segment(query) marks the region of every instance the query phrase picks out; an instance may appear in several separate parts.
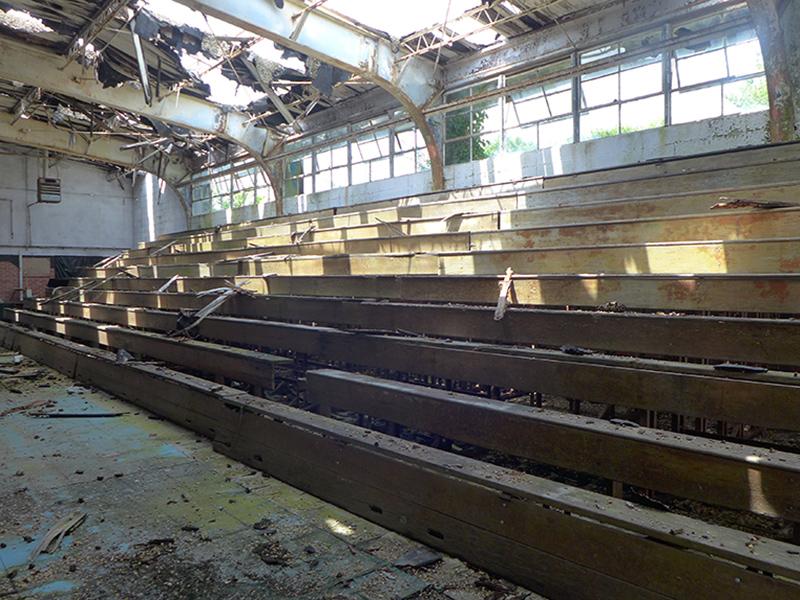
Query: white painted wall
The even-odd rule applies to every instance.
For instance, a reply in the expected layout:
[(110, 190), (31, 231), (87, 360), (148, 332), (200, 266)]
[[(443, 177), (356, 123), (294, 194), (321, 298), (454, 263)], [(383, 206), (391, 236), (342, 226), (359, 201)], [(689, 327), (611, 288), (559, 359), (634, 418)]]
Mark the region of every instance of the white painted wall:
[(133, 201), (129, 182), (123, 180), (122, 186), (116, 179), (109, 180), (108, 171), (85, 163), (63, 160), (48, 170), (47, 176), (62, 178), (62, 202), (58, 204), (35, 204), (37, 179), (41, 173), (41, 159), (36, 156), (14, 155), (3, 154), (0, 158), (0, 247), (0, 254), (15, 254), (20, 251), (27, 255), (103, 255), (132, 245), (133, 237), (130, 225)]
[(188, 220), (175, 192), (169, 189), (160, 194), (156, 178), (140, 176), (134, 190), (130, 178), (118, 180), (105, 169), (78, 161), (62, 160), (48, 170), (48, 176), (61, 178), (63, 200), (58, 204), (36, 204), (36, 183), (42, 168), (42, 160), (31, 151), (16, 153), (14, 148), (6, 147), (0, 155), (0, 255), (15, 255), (21, 252), (25, 255), (103, 256), (117, 253), (147, 239), (150, 228), (147, 206), (148, 188), (153, 191), (152, 217), (155, 235), (188, 229)]
[(137, 177), (133, 190), (134, 207), (133, 208), (132, 235), (135, 243), (146, 241), (153, 241), (161, 235), (185, 230), (189, 228), (189, 221), (186, 209), (178, 195), (174, 190), (152, 174), (141, 174)]
[[(768, 113), (761, 112), (752, 114), (728, 116), (691, 123), (678, 125), (522, 153), (501, 155), (485, 160), (445, 167), (447, 189), (452, 190), (512, 181), (528, 178), (553, 176), (639, 163), (655, 159), (685, 156), (763, 144), (767, 142)], [(318, 193), (286, 198), (284, 202), (287, 212), (296, 213), (409, 196), (431, 191), (430, 173), (425, 172)], [(274, 204), (268, 204), (218, 212), (192, 218), (192, 229), (259, 219), (274, 215)]]

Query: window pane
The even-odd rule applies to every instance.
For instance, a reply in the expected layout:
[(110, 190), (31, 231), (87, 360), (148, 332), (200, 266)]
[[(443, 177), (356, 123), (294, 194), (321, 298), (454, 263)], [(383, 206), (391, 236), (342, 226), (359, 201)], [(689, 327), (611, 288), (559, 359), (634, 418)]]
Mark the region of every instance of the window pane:
[(764, 76), (730, 83), (724, 85), (724, 115), (732, 114), (754, 112), (769, 109), (769, 104), (766, 80)]
[(427, 148), (424, 147), (416, 151), (416, 158), (417, 170), (418, 172), (430, 170), (431, 166), (431, 162)]
[(609, 107), (598, 109), (581, 114), (580, 127), (581, 140), (589, 140), (599, 138), (615, 136), (619, 134), (619, 119), (617, 106)]
[(351, 170), (351, 178), (353, 185), (365, 183), (369, 182), (369, 163), (358, 163), (352, 165)]
[(230, 176), (226, 175), (227, 176), (218, 177), (211, 179), (209, 183), (210, 183), (212, 195), (218, 196), (225, 195), (229, 194), (231, 187), (231, 183)]
[(498, 131), (501, 129), (501, 110), (497, 99), (476, 103), (472, 108), (472, 132), (476, 133)]
[(507, 105), (507, 125), (512, 126), (530, 123), (546, 119), (551, 117), (549, 106), (547, 101), (544, 96), (524, 102), (518, 102)]
[(467, 139), (454, 142), (445, 143), (445, 164), (448, 165), (469, 162), (471, 158), (470, 155), (470, 148), (471, 140)]
[(414, 129), (410, 129), (403, 131), (396, 131), (395, 136), (395, 151), (398, 152), (414, 149), (416, 142), (416, 133)]
[(251, 205), (255, 203), (255, 191), (252, 189), (245, 191), (239, 191), (234, 193), (232, 199), (232, 208), (238, 208), (244, 206)]
[(331, 179), (331, 171), (324, 171), (319, 173), (315, 177), (315, 183), (314, 192), (320, 192), (330, 190), (332, 186)]
[(391, 177), (390, 164), (390, 160), (388, 159), (375, 160), (370, 163), (370, 179), (373, 181), (384, 179)]
[(205, 200), (209, 199), (211, 195), (211, 191), (210, 187), (208, 183), (203, 183), (201, 184), (196, 184), (192, 186), (192, 198), (194, 201)]
[(449, 140), (466, 136), (470, 134), (470, 110), (467, 108), (450, 112), (445, 115), (445, 138)]
[(233, 174), (233, 190), (238, 191), (255, 187), (255, 168), (237, 172)]
[(662, 67), (661, 63), (655, 63), (640, 67), (632, 69), (623, 70), (620, 76), (621, 94), (621, 99), (625, 100), (661, 92), (662, 91)]
[(621, 132), (624, 133), (660, 127), (664, 126), (664, 95), (660, 95), (649, 98), (625, 103), (621, 105)]
[(570, 81), (566, 88), (562, 85), (557, 86), (559, 90), (556, 94), (547, 86), (545, 87), (546, 97), (550, 112), (552, 116), (560, 116), (572, 113), (572, 87)]
[(516, 103), (524, 102), (524, 101), (536, 98), (542, 98), (544, 94), (544, 90), (542, 86), (534, 86), (532, 87), (513, 92), (506, 97), (509, 101), (513, 99)]
[(684, 58), (677, 61), (676, 71), (673, 76), (673, 87), (684, 87), (724, 78), (728, 76), (727, 66), (725, 58), (725, 51), (721, 49)]
[(580, 64), (585, 64), (610, 58), (619, 55), (619, 47), (616, 43), (611, 45), (606, 46), (582, 53), (580, 57)]
[(346, 166), (342, 167), (336, 168), (331, 171), (331, 182), (333, 188), (340, 188), (349, 186), (348, 175), (348, 170)]
[(557, 146), (573, 142), (573, 131), (574, 121), (572, 117), (569, 117), (539, 124), (539, 147), (542, 148)]
[(331, 168), (331, 153), (329, 149), (323, 150), (318, 150), (315, 155), (316, 159), (316, 169), (321, 171), (322, 170), (326, 170)]
[(531, 150), (535, 150), (538, 146), (538, 134), (536, 125), (532, 125), (527, 127), (515, 128), (506, 130), (505, 139), (505, 151), (510, 153), (523, 152)]
[(348, 154), (347, 145), (345, 144), (332, 148), (331, 153), (331, 165), (334, 167), (339, 167), (346, 166), (348, 162)]
[(300, 195), (304, 193), (304, 182), (302, 178), (298, 179), (290, 179), (285, 181), (284, 185), (285, 195), (289, 197)]
[(395, 155), (394, 160), (394, 172), (395, 176), (407, 175), (416, 172), (415, 151)]
[(271, 189), (259, 188), (257, 191), (256, 200), (256, 204), (262, 204), (260, 203), (270, 202), (274, 201), (274, 197), (273, 197)]
[(763, 72), (764, 67), (759, 40), (756, 38), (729, 47), (727, 51), (730, 74), (733, 76), (740, 76)]
[(211, 202), (213, 211), (222, 210), (230, 208), (230, 195), (224, 195), (222, 196), (216, 196), (212, 198)]
[(589, 108), (615, 102), (619, 100), (619, 75), (615, 72), (614, 74), (582, 82), (582, 100), (584, 108)]
[(212, 208), (210, 199), (205, 199), (207, 200), (197, 201), (192, 204), (192, 215), (197, 216), (206, 214), (210, 213)]
[(445, 102), (452, 102), (466, 98), (470, 96), (470, 91), (469, 87), (464, 89), (449, 93), (445, 95)]
[(472, 147), (472, 160), (482, 160), (493, 156), (499, 152), (500, 148), (500, 136), (499, 131), (495, 133), (489, 133), (480, 135), (473, 138)]
[(719, 84), (714, 86), (687, 92), (676, 92), (672, 94), (672, 122), (676, 124), (689, 122), (721, 116), (721, 94)]

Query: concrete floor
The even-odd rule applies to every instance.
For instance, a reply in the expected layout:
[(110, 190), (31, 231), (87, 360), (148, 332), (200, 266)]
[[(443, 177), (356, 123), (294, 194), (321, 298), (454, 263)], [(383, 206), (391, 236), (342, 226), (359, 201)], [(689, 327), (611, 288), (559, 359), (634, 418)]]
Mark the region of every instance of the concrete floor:
[[(457, 559), (443, 557), (427, 568), (394, 567), (400, 557), (422, 546), (213, 452), (207, 441), (101, 392), (88, 389), (28, 360), (9, 369), (31, 378), (0, 374), (0, 598), (70, 597), (75, 598), (415, 598), (441, 600), (539, 598), (531, 593), (472, 569)], [(32, 560), (32, 553), (57, 521), (71, 515), (86, 517), (55, 549)], [(121, 416), (92, 418), (88, 414), (125, 413)]]

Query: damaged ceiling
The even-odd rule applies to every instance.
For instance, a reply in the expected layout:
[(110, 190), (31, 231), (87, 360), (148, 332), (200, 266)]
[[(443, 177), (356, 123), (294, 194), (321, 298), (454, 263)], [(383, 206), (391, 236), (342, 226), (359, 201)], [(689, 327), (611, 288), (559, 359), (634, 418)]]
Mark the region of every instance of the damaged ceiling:
[[(138, 85), (148, 101), (184, 93), (247, 113), (254, 124), (283, 137), (301, 132), (298, 120), (372, 89), (374, 85), (330, 65), (256, 37), (236, 27), (203, 15), (168, 0), (0, 0), (0, 35), (64, 57), (66, 62), (79, 61), (105, 88), (128, 84)], [(115, 135), (128, 139), (128, 146), (145, 143), (164, 155), (179, 156), (193, 170), (238, 154), (240, 149), (212, 134), (197, 133), (100, 105), (87, 103), (15, 82), (0, 80), (0, 110), (15, 114), (15, 118), (38, 119), (83, 136)], [(594, 3), (584, 0), (475, 0), (462, 15), (443, 15), (440, 23), (391, 41), (407, 55), (420, 55), (443, 64), (480, 49), (486, 43), (497, 43), (553, 23), (566, 15), (576, 15)], [(317, 10), (327, 0), (307, 0), (308, 10)], [(358, 14), (345, 14), (341, 18), (358, 20)], [(330, 0), (335, 9), (348, 4)], [(283, 0), (272, 0), (280, 9)], [(390, 34), (375, 32), (389, 39)]]

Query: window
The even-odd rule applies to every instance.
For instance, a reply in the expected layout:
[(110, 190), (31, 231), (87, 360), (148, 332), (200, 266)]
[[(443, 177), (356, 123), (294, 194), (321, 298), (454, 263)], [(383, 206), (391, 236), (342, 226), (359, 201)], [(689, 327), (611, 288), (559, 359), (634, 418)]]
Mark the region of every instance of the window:
[(264, 202), (274, 201), (274, 195), (268, 180), (262, 170), (247, 159), (241, 159), (234, 162), (193, 174), (190, 182), (186, 187), (191, 190), (192, 215), (197, 216), (216, 211), (246, 206)]
[(255, 204), (256, 198), (256, 176), (257, 168), (253, 167), (236, 171), (231, 174), (232, 180), (232, 187), (231, 208), (238, 208), (243, 206)]
[[(581, 66), (588, 65), (590, 70), (580, 76), (580, 140), (587, 140), (612, 136), (623, 133), (664, 126), (663, 54), (659, 51), (647, 49), (659, 45), (662, 37), (660, 31), (651, 31), (613, 44), (583, 52), (579, 56)], [(593, 63), (607, 64), (612, 61), (614, 66), (604, 66), (591, 71)]]
[(198, 216), (212, 212), (211, 191), (210, 185), (207, 183), (192, 184), (190, 188), (191, 190), (191, 196), (192, 216)]
[(284, 192), (286, 196), (295, 196), (313, 192), (313, 155), (309, 152), (291, 158), (286, 161)]
[[(444, 119), (444, 146), (445, 164), (450, 165), (488, 158), (499, 151), (502, 125), (502, 100), (495, 98), (480, 101), (446, 113)], [(445, 96), (445, 102), (452, 102), (497, 89), (497, 80), (450, 93)]]
[(678, 48), (674, 51), (671, 61), (672, 95), (671, 123), (683, 123), (727, 115), (766, 110), (769, 105), (763, 61), (759, 42), (754, 30), (750, 26), (736, 27), (723, 34), (702, 35), (707, 31), (745, 18), (742, 9), (684, 23), (673, 28), (673, 39), (687, 39), (686, 45)]
[(348, 186), (348, 170), (347, 166), (349, 162), (348, 153), (348, 147), (347, 142), (320, 150), (315, 151), (314, 155), (315, 163), (315, 192), (327, 191), (333, 188), (344, 187)]
[(411, 124), (395, 127), (393, 132), (394, 138), (394, 145), (393, 162), (394, 176), (406, 175), (430, 169), (430, 161), (426, 145), (423, 137), (419, 130)]
[[(746, 6), (743, 2), (700, 18), (673, 23), (607, 44), (573, 52), (527, 71), (501, 76), (445, 93), (444, 102), (458, 105), (444, 110), (428, 121), (442, 144), (446, 166), (489, 158), (501, 151), (509, 153), (540, 149), (707, 118), (768, 109), (768, 103), (761, 48), (752, 28)], [(425, 171), (431, 166), (423, 136), (401, 111), (290, 143), (285, 169), (285, 196), (317, 192)]]
[[(506, 152), (520, 152), (573, 142), (572, 93), (572, 79), (568, 78), (532, 86), (507, 94), (504, 98), (504, 143), (503, 147)], [(527, 81), (541, 80), (551, 73), (569, 69), (572, 62), (568, 59), (550, 65), (507, 78), (504, 87), (515, 87)]]
[(212, 211), (217, 211), (227, 209), (231, 207), (231, 180), (230, 175), (219, 175), (217, 176), (212, 176), (209, 182), (211, 193), (211, 197)]
[(353, 185), (384, 179), (391, 177), (391, 163), (390, 152), (391, 142), (389, 130), (385, 129), (371, 132), (360, 137), (350, 143), (350, 148), (352, 160), (352, 173), (351, 180)]

